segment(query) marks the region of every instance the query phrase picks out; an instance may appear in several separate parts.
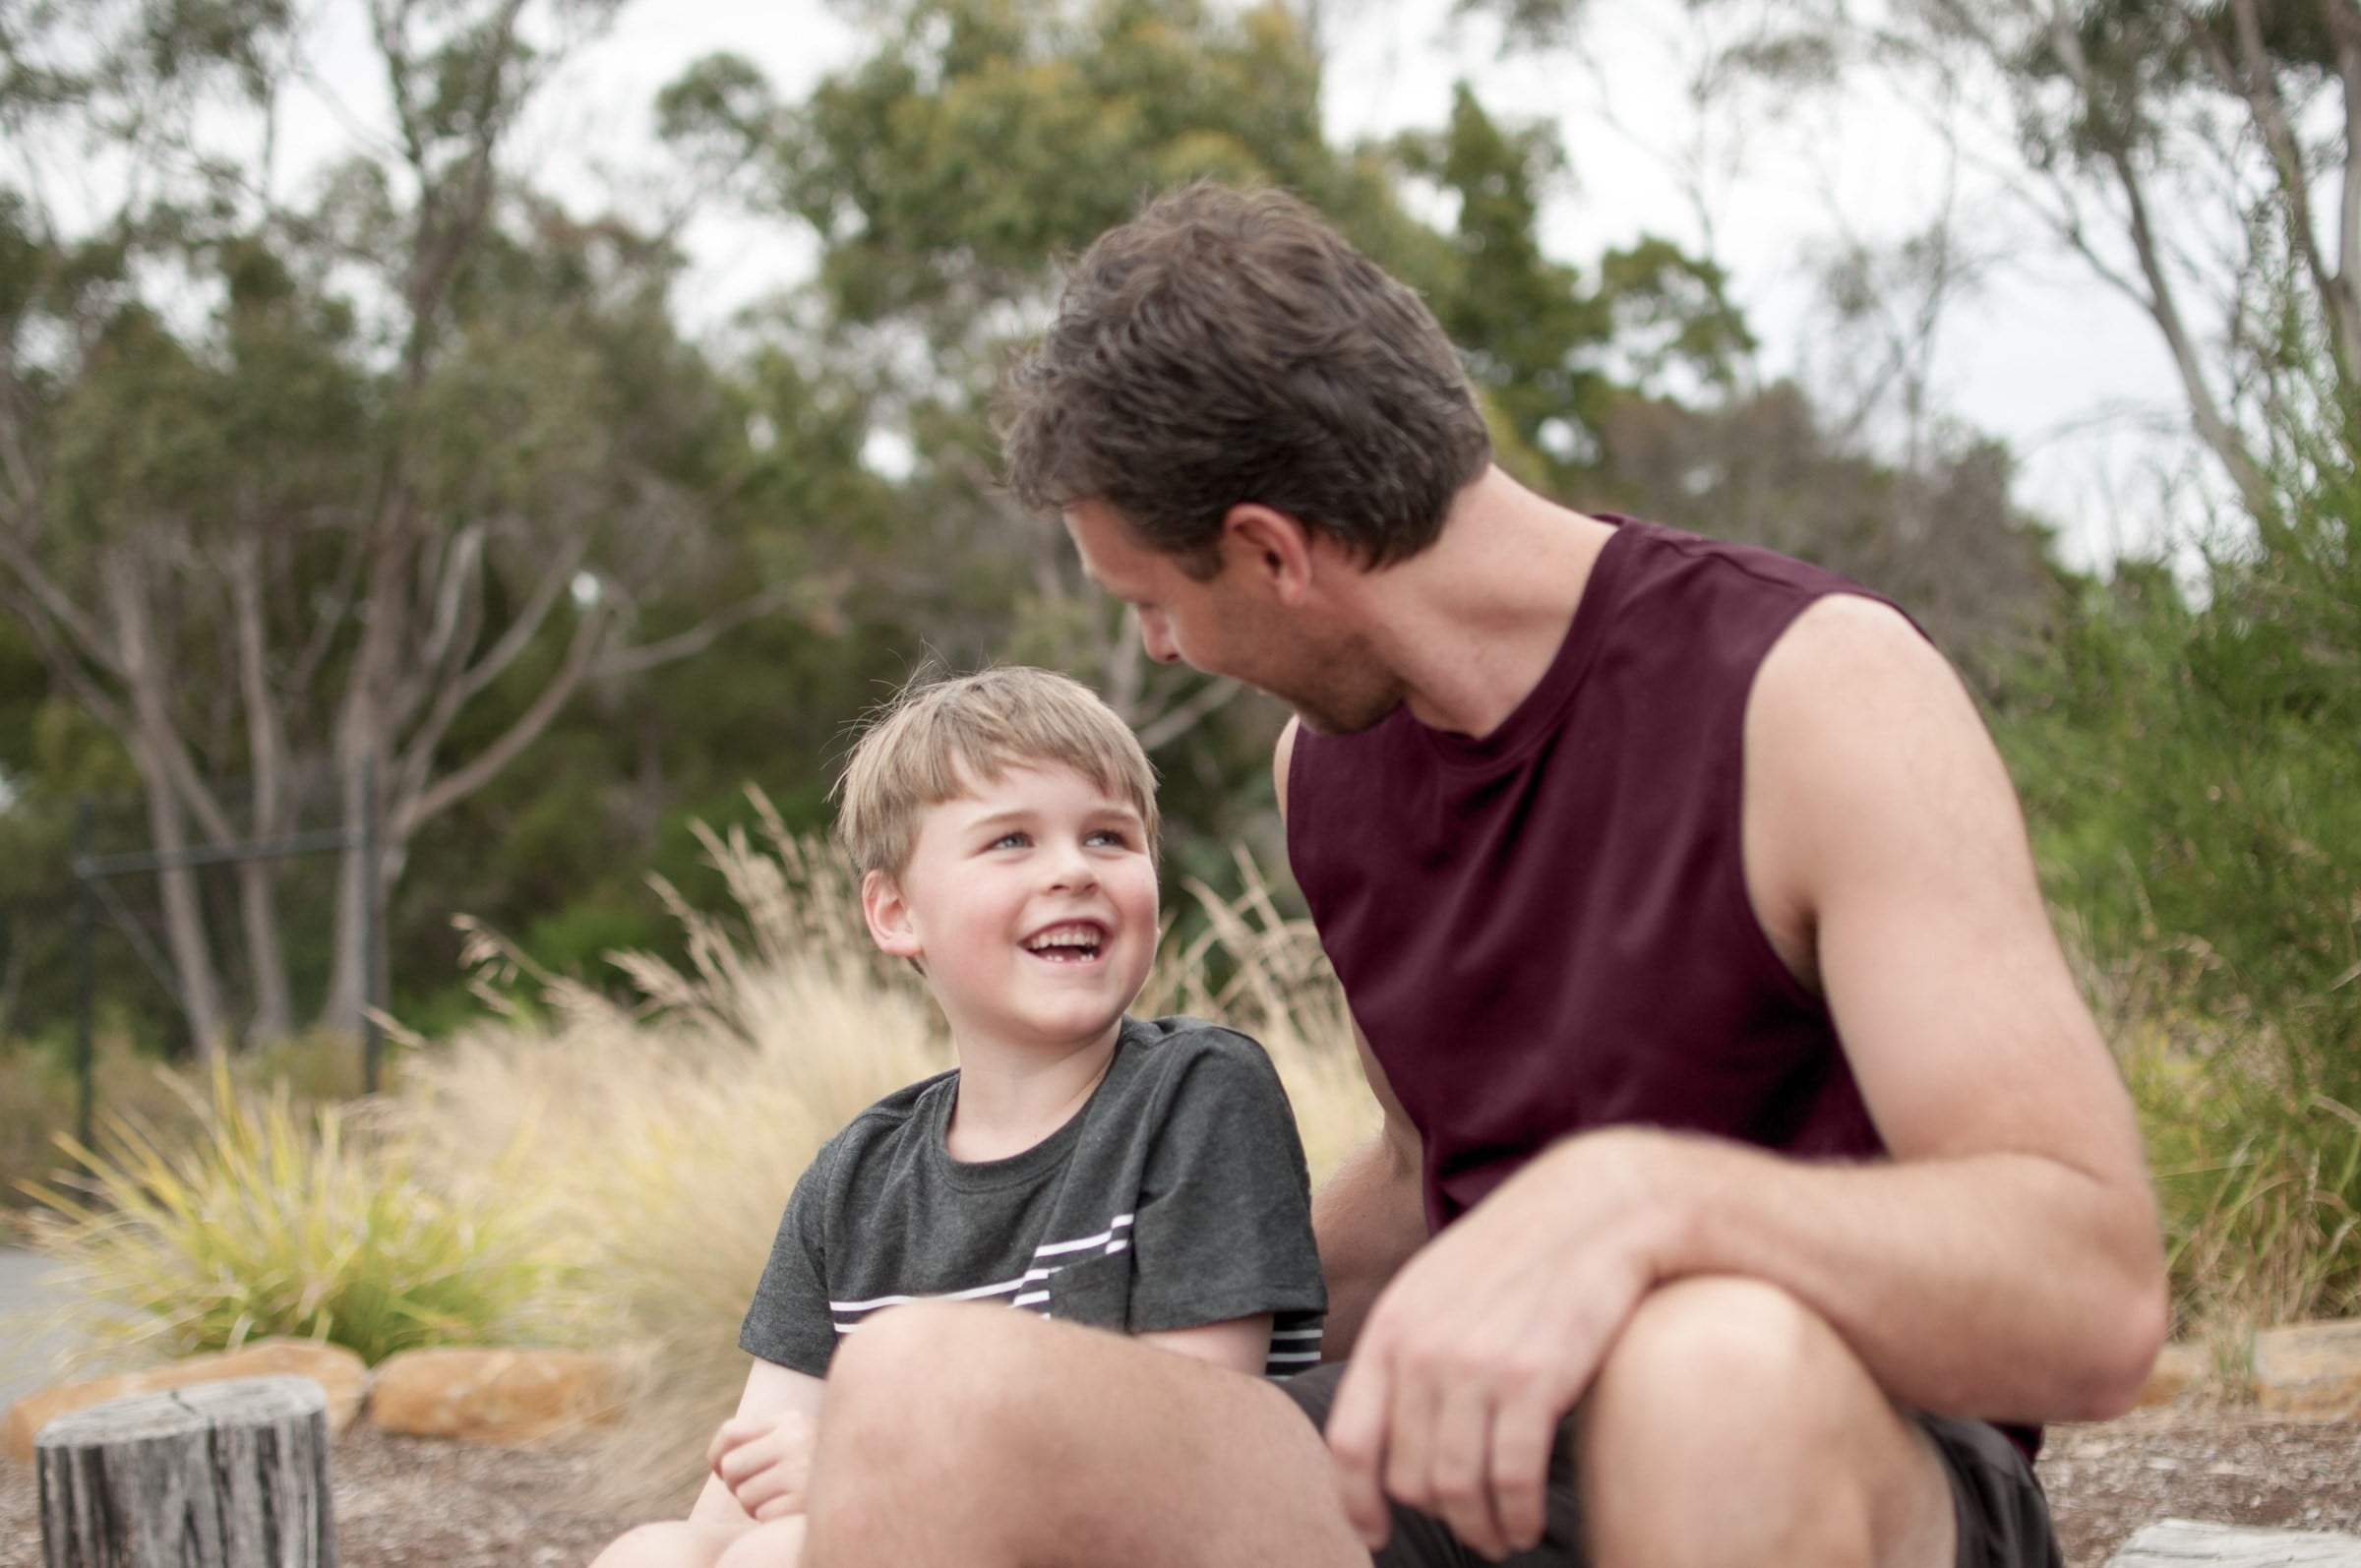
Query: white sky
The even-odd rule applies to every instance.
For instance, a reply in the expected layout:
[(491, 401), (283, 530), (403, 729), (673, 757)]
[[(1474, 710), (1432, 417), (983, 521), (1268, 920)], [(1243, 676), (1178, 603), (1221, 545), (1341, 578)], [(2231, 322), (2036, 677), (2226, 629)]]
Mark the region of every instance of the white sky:
[[(2004, 206), (1969, 207), (1969, 230), (2005, 255), (1948, 320), (1934, 363), (1937, 404), (2009, 442), (2024, 463), (2023, 499), (2062, 527), (2069, 558), (2086, 565), (2156, 537), (2158, 472), (2184, 462), (2178, 385), (2150, 324), (2075, 264), (2007, 232)], [(1608, 63), (1607, 81), (1561, 57), (1501, 57), (1482, 25), (1450, 25), (1448, 0), (1327, 0), (1330, 52), (1326, 111), (1332, 135), (1354, 137), (1441, 124), (1454, 81), (1465, 75), (1496, 117), (1557, 120), (1572, 158), (1574, 179), (1553, 195), (1544, 234), (1558, 258), (1587, 266), (1605, 248), (1653, 230), (1694, 248), (1704, 241), (1694, 205), (1669, 169), (1696, 131), (1679, 91), (1678, 41), (1645, 20), (1686, 11), (1675, 3), (1594, 8), (1593, 56)], [(1766, 126), (1720, 105), (1707, 118), (1713, 241), (1776, 377), (1827, 357), (1816, 338), (1803, 262), (1840, 224), (1864, 238), (1896, 238), (1925, 221), (1945, 164), (1908, 108), (1856, 90), (1808, 121)], [(858, 38), (820, 0), (637, 0), (611, 33), (582, 50), (557, 82), (518, 153), (585, 202), (618, 185), (659, 203), (661, 167), (650, 133), (653, 95), (691, 60), (723, 48), (753, 57), (789, 100), (853, 56)], [(692, 328), (710, 329), (810, 267), (811, 248), (780, 225), (711, 214), (688, 231), (695, 271), (678, 298)], [(341, 121), (319, 100), (292, 105), (282, 136), (282, 179), (293, 179), (361, 122), (385, 123), (356, 7), (324, 4), (314, 49), (328, 96), (342, 100)]]

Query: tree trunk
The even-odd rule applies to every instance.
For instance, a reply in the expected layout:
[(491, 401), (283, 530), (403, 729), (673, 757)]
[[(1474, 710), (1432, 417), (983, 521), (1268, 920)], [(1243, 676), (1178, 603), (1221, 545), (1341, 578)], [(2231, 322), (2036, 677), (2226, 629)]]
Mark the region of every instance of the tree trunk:
[(35, 1452), (45, 1568), (333, 1568), (337, 1561), (332, 1507), (325, 1393), (313, 1379), (289, 1376), (233, 1380), (122, 1399), (58, 1417), (40, 1431)]
[[(379, 910), (369, 911), (363, 850), (357, 841), (338, 855), (330, 982), (319, 1021), (324, 1028), (356, 1037), (362, 1032), (367, 986), (365, 939), (371, 914), (382, 921), (385, 887), (381, 877), (378, 887)], [(364, 763), (348, 760), (339, 767), (340, 824), (357, 838), (367, 814)]]
[[(240, 677), (252, 768), (251, 837), (268, 842), (285, 832), (286, 748), (269, 673), (268, 625), (263, 603), (264, 562), (260, 543), (251, 537), (234, 546), (227, 557), (227, 571), (237, 622)], [(295, 1031), (294, 1009), (278, 921), (274, 863), (266, 860), (241, 862), (237, 873), (255, 1013), (250, 1038), (260, 1041), (282, 1039)]]
[[(223, 1038), (223, 1008), (195, 870), (176, 865), (158, 872), (167, 941), (181, 993), (180, 998), (198, 1060), (211, 1063)], [(173, 856), (189, 848), (183, 806), (159, 766), (141, 756), (152, 848), (158, 856)]]
[[(254, 989), (255, 1014), (249, 1034), (256, 1043), (284, 1039), (295, 1032), (294, 1010), (275, 904), (274, 863), (269, 861), (247, 861), (238, 866), (242, 920)], [(276, 829), (258, 827), (257, 837), (274, 836)]]

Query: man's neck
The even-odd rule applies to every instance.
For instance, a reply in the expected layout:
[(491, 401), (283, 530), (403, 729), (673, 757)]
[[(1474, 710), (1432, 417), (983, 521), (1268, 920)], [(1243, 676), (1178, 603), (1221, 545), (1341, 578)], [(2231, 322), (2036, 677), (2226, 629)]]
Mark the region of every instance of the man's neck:
[(968, 1163), (1001, 1159), (1025, 1152), (1058, 1130), (1086, 1104), (1111, 1065), (1120, 1024), (1096, 1041), (1078, 1043), (1071, 1048), (1015, 1047), (953, 1037), (961, 1071), (946, 1138), (951, 1157)]
[(1437, 542), (1405, 563), (1362, 574), (1356, 585), (1356, 618), (1373, 652), (1403, 681), (1411, 714), (1431, 728), (1479, 737), (1492, 733), (1542, 681), (1564, 641), (1599, 554), (1613, 532), (1611, 526), (1546, 501), (1494, 467), (1458, 494)]

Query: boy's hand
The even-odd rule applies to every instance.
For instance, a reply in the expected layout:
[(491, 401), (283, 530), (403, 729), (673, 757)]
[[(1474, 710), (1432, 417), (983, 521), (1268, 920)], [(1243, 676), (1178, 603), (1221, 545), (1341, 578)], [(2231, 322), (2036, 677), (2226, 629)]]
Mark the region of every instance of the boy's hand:
[(811, 1417), (802, 1411), (789, 1410), (766, 1415), (741, 1415), (721, 1423), (708, 1449), (708, 1466), (749, 1517), (762, 1524), (804, 1512), (815, 1431)]

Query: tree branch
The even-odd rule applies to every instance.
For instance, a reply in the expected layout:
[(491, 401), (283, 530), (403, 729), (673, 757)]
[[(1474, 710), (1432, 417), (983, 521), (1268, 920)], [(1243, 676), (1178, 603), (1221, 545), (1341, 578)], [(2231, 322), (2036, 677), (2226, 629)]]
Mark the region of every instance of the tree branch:
[[(732, 629), (782, 610), (809, 596), (813, 585), (807, 582), (778, 583), (705, 618), (695, 627), (654, 642), (611, 650), (589, 672), (590, 679), (603, 680), (631, 676), (701, 653)], [(841, 592), (843, 578), (837, 578), (831, 590)]]
[(577, 626), (564, 662), (526, 710), (502, 734), (467, 762), (429, 787), (407, 793), (407, 798), (392, 820), (388, 836), (393, 844), (404, 843), (425, 822), (487, 784), (547, 727), (563, 708), (590, 667), (610, 618), (604, 604), (592, 604)]

